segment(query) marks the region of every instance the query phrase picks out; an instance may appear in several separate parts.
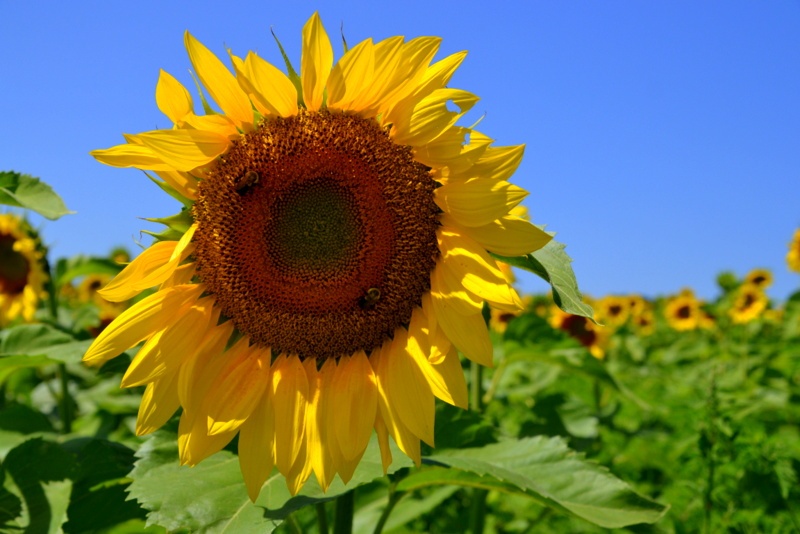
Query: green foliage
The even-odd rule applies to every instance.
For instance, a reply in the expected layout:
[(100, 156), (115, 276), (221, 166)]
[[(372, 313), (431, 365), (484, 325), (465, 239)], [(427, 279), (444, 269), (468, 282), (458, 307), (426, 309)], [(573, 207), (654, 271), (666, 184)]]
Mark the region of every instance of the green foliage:
[(74, 213), (68, 210), (60, 196), (54, 192), (52, 188), (38, 178), (32, 176), (11, 171), (0, 171), (0, 204), (29, 209), (51, 220), (56, 220), (64, 215)]
[(593, 312), (591, 306), (584, 301), (578, 287), (576, 278), (571, 266), (572, 260), (565, 252), (565, 245), (552, 239), (542, 248), (528, 255), (517, 257), (506, 257), (498, 255), (493, 255), (498, 259), (510, 265), (527, 270), (537, 275), (550, 284), (552, 289), (553, 299), (562, 310), (569, 313), (593, 319)]

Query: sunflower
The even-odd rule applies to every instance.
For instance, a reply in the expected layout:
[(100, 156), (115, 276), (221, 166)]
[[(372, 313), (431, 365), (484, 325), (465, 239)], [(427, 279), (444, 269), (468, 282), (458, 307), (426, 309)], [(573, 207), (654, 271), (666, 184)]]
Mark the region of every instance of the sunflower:
[(758, 288), (764, 290), (773, 284), (773, 279), (772, 273), (768, 269), (758, 268), (752, 270), (745, 276), (744, 283)]
[(684, 331), (696, 329), (698, 327), (701, 313), (700, 307), (700, 303), (691, 290), (683, 289), (680, 294), (669, 299), (665, 307), (664, 312), (665, 317), (669, 326), (678, 331)]
[(39, 243), (38, 237), (24, 220), (12, 214), (0, 214), (0, 327), (19, 317), (26, 321), (32, 321), (38, 305), (45, 295), (44, 287), (47, 277), (43, 261), (44, 256)]
[(789, 270), (800, 273), (800, 229), (796, 229), (792, 240), (789, 244), (789, 251), (787, 254), (786, 259)]
[(734, 302), (728, 313), (734, 323), (740, 324), (749, 322), (759, 317), (766, 308), (768, 303), (768, 298), (762, 289), (757, 286), (748, 284), (743, 284), (737, 291)]
[(616, 296), (606, 296), (596, 301), (597, 309), (597, 314), (599, 322), (612, 329), (615, 329), (623, 325), (628, 319), (631, 309), (631, 302), (628, 297)]
[(478, 100), (473, 94), (446, 85), (466, 55), (461, 51), (431, 64), (441, 39), (394, 37), (375, 43), (370, 38), (351, 48), (334, 64), (332, 46), (317, 13), (303, 27), (300, 74), (287, 62), (288, 75), (250, 51), (244, 58), (230, 54), (233, 72), (187, 31), (184, 42), (197, 77), (222, 112), (213, 112), (203, 97), (205, 115), (196, 115), (190, 94), (175, 78), (161, 70), (155, 101), (174, 127), (124, 137), (128, 143), (92, 153), (101, 163), (154, 171), (158, 185), (187, 206), (181, 215), (164, 220), (168, 228), (100, 293), (107, 300), (123, 301), (153, 286), (157, 289), (120, 315), (93, 343), (83, 360), (96, 366), (144, 341), (123, 378), (123, 387), (146, 385), (137, 423), (138, 435), (156, 430), (182, 406), (178, 437), (181, 462), (192, 466), (225, 446), (238, 433), (239, 462), (250, 497), (254, 501), (274, 465), (294, 495), (312, 473), (325, 490), (337, 473), (345, 483), (350, 479), (375, 429), (385, 470), (391, 462), (388, 436), (419, 465), (421, 441), (434, 446), (434, 398), (466, 408), (467, 390), (459, 354), (490, 367), (493, 350), (482, 314), (484, 303), (514, 313), (523, 305), (491, 254), (518, 256), (543, 247), (551, 237), (511, 211), (528, 192), (507, 182), (522, 158), (523, 146), (494, 147), (489, 137), (456, 123)]
[(550, 314), (549, 322), (552, 327), (563, 331), (567, 333), (585, 347), (586, 347), (593, 356), (598, 359), (603, 359), (605, 355), (605, 349), (608, 342), (609, 331), (603, 327), (593, 322), (586, 317), (571, 314), (564, 311), (556, 306), (552, 306)]

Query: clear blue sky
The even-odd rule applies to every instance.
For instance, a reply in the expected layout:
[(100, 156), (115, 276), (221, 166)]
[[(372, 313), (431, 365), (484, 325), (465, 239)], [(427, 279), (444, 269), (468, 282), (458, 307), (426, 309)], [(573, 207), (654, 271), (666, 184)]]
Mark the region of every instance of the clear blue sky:
[[(771, 268), (777, 277), (771, 296), (782, 299), (800, 286), (800, 277), (787, 271), (784, 259), (791, 234), (800, 224), (800, 1), (756, 1), (448, 2), (408, 0), (401, 2), (229, 2), (137, 1), (28, 2), (0, 0), (0, 168), (33, 174), (52, 184), (77, 214), (52, 222), (36, 219), (56, 258), (80, 253), (104, 254), (116, 244), (134, 248), (140, 229), (156, 227), (137, 218), (171, 215), (178, 207), (138, 171), (114, 169), (95, 162), (88, 151), (121, 143), (123, 134), (170, 126), (155, 104), (154, 91), (160, 67), (192, 87), (182, 35), (185, 28), (221, 56), (227, 46), (240, 55), (252, 49), (281, 66), (269, 29), (272, 25), (295, 63), (299, 65), (300, 29), (317, 8), (338, 52), (340, 24), (350, 45), (368, 37), (440, 35), (444, 40), (439, 57), (465, 48), (470, 54), (450, 84), (481, 96), (469, 119), (487, 114), (480, 128), (500, 144), (527, 144), (526, 156), (514, 180), (532, 192), (525, 202), (535, 223), (546, 223), (568, 247), (582, 290), (595, 296), (613, 293), (667, 294), (689, 285), (706, 298), (716, 295), (714, 278), (724, 268), (742, 275), (755, 266)], [(523, 276), (523, 290), (545, 291), (544, 284)]]

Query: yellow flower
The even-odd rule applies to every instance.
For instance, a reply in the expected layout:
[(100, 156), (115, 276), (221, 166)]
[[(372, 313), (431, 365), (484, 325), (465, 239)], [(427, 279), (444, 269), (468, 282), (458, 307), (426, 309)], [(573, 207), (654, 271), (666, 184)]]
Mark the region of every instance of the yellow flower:
[(105, 274), (92, 274), (85, 276), (78, 286), (77, 289), (78, 300), (83, 303), (105, 301), (98, 295), (98, 291), (110, 281), (112, 276)]
[(19, 317), (26, 321), (32, 321), (38, 304), (45, 296), (44, 286), (47, 279), (43, 262), (43, 254), (38, 245), (38, 238), (24, 220), (12, 214), (0, 214), (0, 327)]
[(589, 350), (592, 355), (598, 359), (603, 359), (605, 355), (605, 350), (608, 340), (608, 332), (605, 328), (594, 323), (589, 319), (585, 317), (571, 314), (565, 312), (556, 306), (552, 306), (549, 322), (552, 327), (566, 332)]
[(758, 288), (764, 290), (773, 284), (773, 278), (772, 274), (768, 269), (758, 268), (750, 271), (745, 277), (744, 283)]
[(789, 251), (787, 254), (786, 259), (789, 270), (800, 273), (800, 229), (796, 229), (792, 240), (789, 244)]
[(768, 298), (761, 288), (753, 285), (743, 284), (737, 291), (733, 306), (727, 311), (734, 323), (740, 324), (749, 322), (759, 317), (766, 308), (768, 303)]
[(691, 290), (685, 289), (678, 295), (668, 300), (664, 310), (665, 317), (669, 326), (676, 330), (681, 331), (693, 330), (698, 327), (701, 313), (700, 304)]
[(95, 341), (83, 360), (97, 366), (144, 340), (121, 383), (126, 387), (146, 385), (136, 430), (143, 435), (161, 426), (181, 406), (179, 444), (181, 463), (193, 465), (222, 448), (238, 433), (239, 460), (250, 497), (255, 499), (274, 465), (285, 476), (290, 492), (297, 493), (312, 472), (325, 490), (336, 474), (348, 482), (375, 429), (386, 469), (391, 462), (388, 436), (419, 465), (421, 441), (434, 445), (434, 398), (466, 408), (467, 391), (458, 352), (481, 365), (491, 366), (493, 350), (481, 311), (485, 301), (501, 311), (516, 312), (523, 305), (490, 253), (521, 256), (545, 245), (551, 237), (510, 212), (528, 193), (507, 181), (521, 161), (523, 146), (495, 147), (486, 135), (456, 124), (478, 99), (469, 92), (449, 87), (449, 80), (466, 55), (461, 51), (431, 64), (441, 41), (437, 37), (365, 39), (334, 62), (332, 47), (317, 13), (304, 25), (300, 73), (287, 75), (251, 51), (244, 58), (231, 54), (233, 72), (187, 31), (184, 41), (195, 73), (222, 112), (197, 115), (188, 90), (163, 70), (156, 89), (156, 102), (175, 127), (126, 136), (127, 144), (92, 152), (97, 159), (109, 165), (153, 170), (163, 181), (162, 188), (183, 198), (191, 217), (184, 226), (176, 224), (123, 270), (100, 294), (108, 300), (123, 301), (152, 286), (159, 289), (121, 314)]
[(596, 306), (598, 321), (609, 328), (614, 329), (623, 325), (627, 320), (630, 314), (631, 306), (629, 297), (613, 296), (607, 296), (600, 299), (596, 302)]

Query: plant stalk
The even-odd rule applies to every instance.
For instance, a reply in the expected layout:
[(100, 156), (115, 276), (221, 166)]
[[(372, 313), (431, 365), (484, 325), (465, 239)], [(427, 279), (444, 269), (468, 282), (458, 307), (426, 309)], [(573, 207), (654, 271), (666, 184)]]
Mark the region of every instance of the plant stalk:
[(324, 503), (317, 503), (315, 506), (317, 514), (317, 519), (318, 527), (320, 534), (328, 534), (329, 530), (327, 516), (327, 514)]
[(354, 497), (355, 491), (351, 490), (337, 498), (335, 502), (334, 534), (352, 534), (352, 530), (354, 509)]

